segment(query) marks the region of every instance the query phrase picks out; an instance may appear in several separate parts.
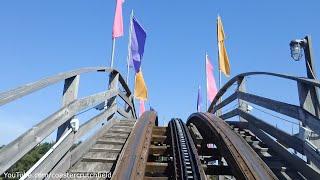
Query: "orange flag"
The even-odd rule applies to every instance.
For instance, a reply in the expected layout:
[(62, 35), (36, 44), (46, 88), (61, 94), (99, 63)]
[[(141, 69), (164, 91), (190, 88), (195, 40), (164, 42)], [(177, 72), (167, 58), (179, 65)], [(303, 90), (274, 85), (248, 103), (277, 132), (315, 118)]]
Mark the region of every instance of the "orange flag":
[(222, 21), (220, 16), (218, 16), (217, 21), (217, 33), (218, 45), (219, 63), (219, 68), (228, 78), (230, 75), (230, 64), (228, 56), (224, 43), (225, 37)]
[(134, 94), (137, 99), (143, 100), (147, 100), (148, 95), (147, 90), (147, 89), (143, 76), (141, 69), (138, 73), (136, 73), (135, 79), (135, 83)]

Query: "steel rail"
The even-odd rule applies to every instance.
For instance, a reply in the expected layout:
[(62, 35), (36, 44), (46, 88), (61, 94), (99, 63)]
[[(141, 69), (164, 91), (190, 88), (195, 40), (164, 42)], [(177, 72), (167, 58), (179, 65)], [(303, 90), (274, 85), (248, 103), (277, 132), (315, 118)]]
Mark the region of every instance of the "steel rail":
[(197, 152), (190, 134), (187, 128), (181, 119), (172, 119), (169, 124), (169, 125), (171, 132), (172, 143), (173, 157), (175, 172), (175, 179), (206, 179)]
[(197, 127), (201, 134), (204, 138), (212, 141), (216, 144), (220, 152), (227, 162), (228, 166), (230, 166), (233, 174), (237, 179), (278, 179), (260, 157), (256, 153), (245, 141), (245, 140), (231, 129), (228, 124), (221, 119), (209, 113), (194, 113), (188, 118), (187, 125), (193, 124)]

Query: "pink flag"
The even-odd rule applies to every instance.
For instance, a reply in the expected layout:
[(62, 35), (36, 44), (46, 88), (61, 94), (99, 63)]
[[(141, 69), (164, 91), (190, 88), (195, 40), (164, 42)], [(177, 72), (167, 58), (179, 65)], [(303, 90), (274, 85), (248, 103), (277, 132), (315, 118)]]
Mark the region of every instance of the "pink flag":
[(207, 88), (207, 100), (209, 100), (210, 104), (214, 98), (215, 97), (217, 93), (217, 89), (214, 77), (213, 71), (213, 67), (207, 54), (206, 55), (206, 72)]
[(112, 38), (117, 38), (123, 36), (123, 25), (122, 10), (122, 6), (123, 0), (116, 0), (117, 2), (116, 1), (116, 6), (114, 20), (112, 35)]
[(142, 100), (140, 100), (140, 111), (139, 109), (140, 116), (145, 112), (145, 108), (144, 101)]

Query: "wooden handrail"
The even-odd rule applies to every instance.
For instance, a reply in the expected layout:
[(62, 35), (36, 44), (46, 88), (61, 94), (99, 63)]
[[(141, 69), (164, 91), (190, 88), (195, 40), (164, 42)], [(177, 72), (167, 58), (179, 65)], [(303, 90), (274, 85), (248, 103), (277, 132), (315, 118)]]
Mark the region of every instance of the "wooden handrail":
[(84, 73), (99, 72), (104, 72), (114, 74), (119, 74), (119, 81), (120, 83), (128, 94), (129, 95), (131, 95), (131, 92), (124, 79), (118, 71), (114, 69), (105, 67), (85, 67), (87, 68), (82, 68), (75, 70), (67, 72), (60, 73), (56, 75), (45, 78), (38, 81), (26, 84), (10, 90), (0, 93), (0, 106), (1, 106), (15, 100), (42, 89), (46, 87), (62, 81), (67, 79)]
[[(4, 172), (38, 144), (44, 140), (48, 136), (57, 129), (61, 130), (60, 135), (64, 133), (65, 130), (69, 128), (69, 121), (80, 112), (84, 110), (95, 106), (104, 102), (107, 102), (107, 107), (99, 114), (88, 121), (81, 125), (79, 131), (68, 136), (61, 144), (72, 144), (61, 148), (60, 146), (56, 147), (61, 150), (57, 153), (62, 156), (69, 151), (72, 145), (76, 140), (84, 135), (98, 123), (104, 119), (106, 120), (113, 119), (115, 113), (117, 112), (127, 118), (136, 118), (134, 103), (131, 92), (125, 81), (119, 72), (114, 69), (102, 67), (90, 67), (57, 74), (57, 75), (42, 79), (36, 82), (27, 84), (0, 94), (0, 106), (20, 98), (51, 85), (64, 80), (65, 82), (63, 96), (63, 107), (30, 129), (0, 150), (0, 174), (4, 173)], [(87, 72), (106, 72), (110, 73), (109, 84), (109, 90), (95, 94), (79, 99), (77, 99), (77, 95), (79, 80), (79, 75)], [(39, 172), (47, 173), (48, 169), (52, 169), (56, 162), (45, 159), (44, 163), (46, 163), (45, 167), (41, 167)], [(116, 96), (120, 96), (123, 101), (127, 104), (127, 110), (123, 110), (121, 107), (117, 106)], [(119, 83), (126, 92), (121, 91), (118, 85)], [(37, 166), (37, 173), (39, 169)]]
[(216, 104), (218, 101), (231, 86), (240, 79), (245, 77), (257, 75), (265, 75), (277, 77), (295, 81), (320, 88), (320, 81), (299, 77), (288, 75), (278, 73), (264, 72), (248, 72), (246, 73), (242, 73), (237, 75), (228, 81), (219, 91), (212, 102), (211, 103), (208, 109), (208, 112), (212, 112), (213, 108)]

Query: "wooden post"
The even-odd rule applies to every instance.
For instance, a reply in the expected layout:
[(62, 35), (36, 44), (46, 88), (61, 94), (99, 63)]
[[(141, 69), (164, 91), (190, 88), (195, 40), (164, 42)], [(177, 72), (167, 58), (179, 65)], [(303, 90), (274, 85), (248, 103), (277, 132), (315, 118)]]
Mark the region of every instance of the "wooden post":
[[(240, 92), (246, 92), (245, 79), (244, 77), (239, 77), (239, 79), (237, 81), (238, 85), (237, 90)], [(238, 108), (246, 112), (248, 112), (248, 105), (246, 101), (239, 99), (238, 100)], [(245, 119), (240, 116), (239, 117), (239, 121), (242, 122), (248, 122)]]
[[(63, 94), (62, 105), (63, 107), (67, 105), (73, 101), (77, 99), (79, 82), (80, 77), (81, 76), (78, 75), (74, 76), (65, 80)], [(68, 130), (70, 126), (70, 121), (75, 117), (72, 117), (58, 128), (56, 140), (57, 142), (63, 134)]]
[[(307, 85), (303, 83), (299, 82), (298, 83), (298, 87), (299, 99), (301, 108), (305, 110), (305, 113), (309, 113), (313, 115), (319, 119), (319, 103), (316, 88), (313, 86)], [(308, 124), (308, 121), (302, 119), (302, 126), (307, 129), (309, 129), (311, 133), (310, 134), (301, 128), (299, 130), (299, 137), (303, 137), (308, 139), (315, 147), (319, 149), (320, 147), (320, 139), (319, 135), (315, 132), (310, 130), (311, 125)], [(313, 157), (312, 153), (309, 153), (308, 150), (309, 149), (305, 143), (304, 145), (304, 151), (307, 157), (307, 162), (311, 164), (314, 167), (318, 167), (316, 166), (320, 164), (315, 164), (318, 160), (313, 158)], [(317, 122), (320, 123), (320, 121)]]
[[(109, 76), (109, 90), (114, 89), (118, 89), (119, 77), (119, 73), (113, 72), (111, 72)], [(110, 108), (112, 106), (116, 106), (117, 102), (116, 100), (117, 96), (110, 98), (107, 102), (107, 108)], [(111, 115), (108, 119), (108, 120), (112, 119), (114, 115)]]

